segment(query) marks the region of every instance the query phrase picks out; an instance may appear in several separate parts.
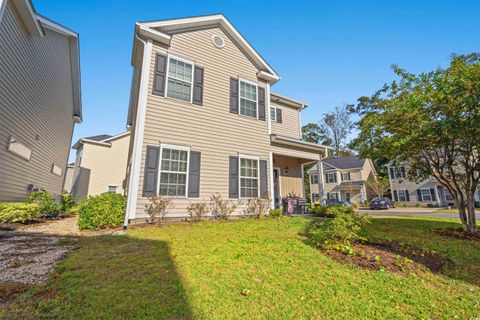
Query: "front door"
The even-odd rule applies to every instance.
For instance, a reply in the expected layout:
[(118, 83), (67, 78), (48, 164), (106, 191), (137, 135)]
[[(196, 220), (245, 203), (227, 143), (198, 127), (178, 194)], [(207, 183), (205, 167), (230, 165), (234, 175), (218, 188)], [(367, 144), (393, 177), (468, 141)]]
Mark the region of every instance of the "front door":
[(278, 168), (274, 168), (273, 170), (273, 174), (274, 194), (274, 201), (275, 209), (277, 209), (281, 208), (281, 198), (279, 188), (280, 190), (279, 183), (279, 173), (280, 173)]

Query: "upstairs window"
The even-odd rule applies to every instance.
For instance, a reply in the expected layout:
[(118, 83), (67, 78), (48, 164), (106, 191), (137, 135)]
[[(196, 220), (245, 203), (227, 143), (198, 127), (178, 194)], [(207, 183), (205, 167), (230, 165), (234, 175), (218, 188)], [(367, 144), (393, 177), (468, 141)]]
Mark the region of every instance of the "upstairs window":
[(350, 172), (345, 172), (347, 173), (342, 173), (342, 181), (350, 181)]
[(327, 173), (327, 183), (332, 183), (336, 182), (336, 173), (332, 173), (334, 172), (330, 173)]
[(314, 174), (310, 176), (311, 180), (311, 183), (314, 184), (318, 184), (319, 180), (318, 179), (318, 175)]
[(257, 86), (253, 83), (247, 82), (241, 79), (239, 80), (240, 92), (239, 96), (240, 100), (240, 114), (248, 117), (257, 118)]
[(272, 122), (276, 122), (277, 120), (277, 112), (276, 107), (270, 107), (270, 114), (271, 120)]
[(259, 159), (240, 157), (240, 197), (245, 198), (259, 197), (259, 174), (258, 170), (259, 164)]
[(174, 196), (185, 197), (187, 188), (188, 157), (189, 150), (177, 149), (173, 147), (163, 147), (162, 149), (161, 158), (159, 190), (159, 194), (162, 196)]
[(168, 70), (167, 93), (168, 97), (185, 101), (191, 102), (192, 87), (193, 77), (193, 63), (178, 58), (174, 58), (170, 57), (169, 60)]

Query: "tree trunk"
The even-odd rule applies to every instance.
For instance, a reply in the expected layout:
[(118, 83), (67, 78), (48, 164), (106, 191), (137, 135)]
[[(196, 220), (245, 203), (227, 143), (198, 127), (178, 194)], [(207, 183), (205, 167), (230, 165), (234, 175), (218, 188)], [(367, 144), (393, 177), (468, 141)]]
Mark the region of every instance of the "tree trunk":
[(474, 201), (474, 193), (470, 192), (468, 192), (467, 197), (467, 204), (468, 224), (468, 231), (472, 233), (477, 233), (476, 217)]

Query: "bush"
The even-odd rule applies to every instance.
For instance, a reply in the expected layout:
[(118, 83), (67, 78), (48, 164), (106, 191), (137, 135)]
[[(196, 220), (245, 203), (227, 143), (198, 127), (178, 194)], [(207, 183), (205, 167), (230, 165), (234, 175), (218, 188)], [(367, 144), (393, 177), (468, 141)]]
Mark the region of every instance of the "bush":
[(283, 216), (282, 215), (282, 210), (280, 209), (271, 209), (269, 212), (269, 217), (275, 218)]
[(427, 208), (433, 208), (434, 206), (434, 204), (430, 203), (428, 203), (427, 206)]
[(357, 212), (351, 208), (339, 207), (329, 208), (335, 212), (335, 218), (329, 220), (317, 221), (312, 222), (307, 230), (307, 234), (311, 243), (317, 247), (321, 247), (329, 249), (333, 249), (349, 253), (353, 253), (352, 243), (357, 241), (364, 240), (360, 233), (369, 220), (367, 216)]
[(33, 192), (27, 196), (26, 202), (29, 203), (37, 204), (39, 212), (40, 217), (45, 218), (57, 218), (61, 209), (61, 204), (55, 204), (54, 202), (55, 196), (46, 191), (36, 191), (38, 192)]
[(227, 219), (236, 209), (241, 203), (241, 202), (236, 200), (222, 199), (222, 197), (219, 193), (215, 193), (210, 197), (212, 213), (216, 218), (223, 219)]
[(187, 208), (187, 210), (190, 216), (190, 219), (194, 221), (199, 221), (204, 220), (210, 210), (209, 204), (206, 202), (197, 202), (195, 203), (191, 203)]
[(266, 216), (270, 209), (270, 200), (268, 196), (269, 195), (265, 195), (261, 197), (252, 198), (247, 200), (247, 205), (245, 209), (244, 208), (244, 213), (247, 215), (251, 215), (255, 217), (260, 218)]
[(95, 196), (91, 196), (83, 200), (79, 203), (77, 208), (79, 216), (78, 225), (81, 230), (89, 229), (91, 230), (95, 230), (120, 226), (124, 220), (126, 199), (123, 195), (112, 193), (105, 193)]
[(156, 196), (152, 197), (149, 197), (149, 203), (145, 204), (145, 212), (148, 217), (147, 222), (151, 223), (155, 223), (159, 220), (162, 221), (165, 219), (166, 211), (173, 207), (173, 200), (170, 198), (163, 198)]
[(75, 200), (73, 195), (67, 192), (68, 191), (63, 191), (62, 194), (62, 200), (60, 204), (61, 206), (61, 210), (65, 213), (70, 214), (74, 213)]
[(308, 208), (308, 213), (313, 214), (320, 217), (334, 218), (335, 216), (337, 206), (338, 207), (343, 208), (342, 206), (334, 205), (332, 206), (317, 206)]
[(0, 203), (0, 223), (25, 223), (31, 221), (38, 220), (40, 217), (39, 205), (32, 203)]

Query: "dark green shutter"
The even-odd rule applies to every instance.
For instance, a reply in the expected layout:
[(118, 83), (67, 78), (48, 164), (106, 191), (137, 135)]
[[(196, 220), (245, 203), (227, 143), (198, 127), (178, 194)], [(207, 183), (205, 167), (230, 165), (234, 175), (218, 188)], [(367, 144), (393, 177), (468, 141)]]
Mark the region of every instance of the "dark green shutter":
[(401, 172), (402, 178), (405, 178), (406, 176), (406, 172), (405, 167), (402, 166), (401, 168)]
[(258, 119), (261, 120), (265, 121), (266, 117), (265, 98), (265, 89), (260, 87), (258, 87)]
[(147, 146), (145, 164), (144, 180), (143, 189), (143, 197), (153, 196), (157, 194), (157, 184), (159, 165), (159, 161), (160, 147), (152, 146)]
[(203, 105), (203, 99), (204, 73), (204, 69), (197, 66), (195, 66), (194, 74), (193, 89), (193, 96), (192, 103), (198, 105)]
[(188, 198), (199, 198), (200, 183), (200, 179), (201, 157), (201, 153), (197, 151), (190, 151), (189, 173), (188, 190)]
[(260, 196), (262, 197), (266, 195), (267, 197), (268, 195), (268, 188), (267, 161), (265, 160), (260, 160), (259, 164), (260, 170)]
[(230, 156), (229, 159), (229, 198), (239, 198), (239, 157), (237, 156)]
[(153, 87), (153, 94), (156, 95), (165, 96), (165, 87), (166, 77), (167, 61), (167, 57), (163, 55), (159, 54), (156, 55), (155, 68)]
[(397, 190), (394, 190), (393, 193), (393, 201), (398, 201), (398, 194)]
[(411, 202), (410, 201), (409, 191), (407, 190), (405, 190), (406, 198), (407, 202)]
[(432, 201), (436, 201), (436, 195), (435, 190), (436, 189), (432, 188), (430, 190)]
[(230, 112), (235, 114), (239, 114), (239, 84), (238, 79), (234, 78), (230, 78)]
[(390, 167), (389, 169), (390, 173), (390, 177), (391, 179), (395, 179), (394, 171), (393, 167)]
[(276, 108), (276, 122), (278, 123), (282, 123), (282, 109), (278, 108)]
[(418, 202), (422, 202), (422, 198), (421, 191), (420, 189), (417, 189), (417, 200)]

